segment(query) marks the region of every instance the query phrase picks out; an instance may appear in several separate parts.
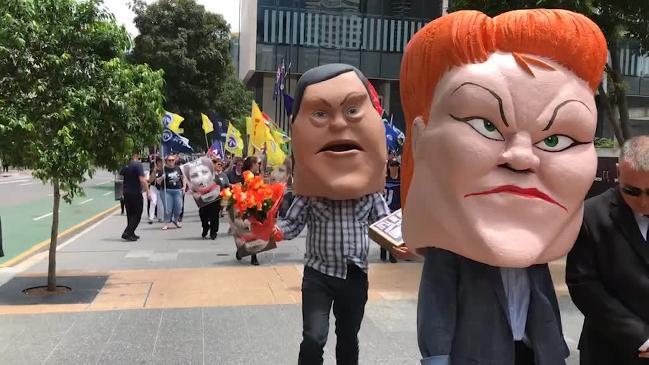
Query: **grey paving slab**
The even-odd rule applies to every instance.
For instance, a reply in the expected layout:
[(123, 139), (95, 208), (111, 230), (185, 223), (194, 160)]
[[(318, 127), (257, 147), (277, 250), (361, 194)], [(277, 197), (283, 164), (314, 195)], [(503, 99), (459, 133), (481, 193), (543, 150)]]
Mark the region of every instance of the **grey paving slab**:
[(162, 314), (163, 310), (135, 310), (131, 311), (123, 311), (116, 326), (113, 331), (109, 340), (103, 348), (97, 364), (132, 364), (151, 363), (155, 344), (158, 332), (161, 325)]
[(198, 309), (179, 309), (163, 310), (162, 316), (153, 352), (153, 362), (163, 364), (203, 364), (203, 326), (202, 309)]
[(95, 364), (98, 360), (105, 344), (109, 341), (118, 322), (121, 312), (87, 312), (74, 315), (76, 319), (72, 327), (61, 340), (57, 346), (53, 349), (43, 363), (52, 365), (63, 364), (67, 364), (71, 365), (80, 364)]

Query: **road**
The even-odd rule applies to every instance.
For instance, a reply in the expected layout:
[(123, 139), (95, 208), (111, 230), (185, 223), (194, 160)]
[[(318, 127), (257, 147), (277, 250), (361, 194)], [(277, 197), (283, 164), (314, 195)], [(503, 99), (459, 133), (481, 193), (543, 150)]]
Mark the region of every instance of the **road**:
[[(0, 258), (1, 265), (14, 258), (40, 242), (49, 238), (52, 220), (52, 188), (50, 184), (45, 184), (34, 178), (26, 171), (13, 171), (8, 174), (0, 174), (0, 194), (3, 198), (0, 202), (0, 216), (2, 220), (4, 257)], [(114, 175), (106, 171), (98, 171), (95, 175), (82, 184), (85, 191), (85, 196), (77, 196), (70, 205), (62, 201), (60, 207), (60, 220), (59, 233), (117, 204), (114, 198)]]

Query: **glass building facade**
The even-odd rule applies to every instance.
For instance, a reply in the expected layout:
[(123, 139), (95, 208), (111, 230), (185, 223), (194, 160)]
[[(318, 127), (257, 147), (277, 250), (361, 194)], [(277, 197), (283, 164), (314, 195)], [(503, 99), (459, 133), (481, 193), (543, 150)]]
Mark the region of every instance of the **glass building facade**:
[[(247, 52), (239, 56), (253, 58), (255, 62), (245, 61), (248, 70), (239, 71), (241, 78), (255, 90), (255, 97), (269, 115), (283, 117), (273, 111), (275, 101), (269, 102), (268, 93), (272, 93), (277, 67), (283, 62), (289, 70), (289, 88), (302, 73), (316, 66), (331, 63), (344, 63), (356, 66), (369, 78), (377, 90), (387, 111), (392, 114), (398, 125), (402, 125), (402, 113), (399, 97), (399, 79), (400, 63), (404, 48), (413, 35), (428, 22), (442, 15), (442, 0), (245, 0), (249, 7), (242, 9), (241, 40), (248, 39)], [(250, 20), (246, 26), (244, 16)], [(254, 13), (255, 23), (251, 22)]]

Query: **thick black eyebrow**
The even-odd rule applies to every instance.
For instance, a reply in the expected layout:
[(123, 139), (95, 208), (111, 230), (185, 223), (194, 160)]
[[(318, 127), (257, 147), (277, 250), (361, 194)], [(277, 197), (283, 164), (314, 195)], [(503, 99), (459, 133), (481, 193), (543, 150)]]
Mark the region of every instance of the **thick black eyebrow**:
[(451, 94), (452, 95), (464, 86), (469, 85), (476, 86), (481, 88), (489, 92), (495, 98), (496, 98), (499, 104), (499, 109), (501, 117), (502, 120), (505, 125), (505, 126), (509, 127), (509, 125), (505, 116), (503, 104), (502, 99), (496, 92), (484, 86), (471, 82), (465, 82), (458, 86)]
[(592, 112), (590, 108), (583, 102), (579, 100), (574, 99), (570, 99), (565, 101), (561, 103), (554, 109), (553, 114), (547, 125), (543, 130), (543, 131), (547, 131), (552, 125), (557, 115), (559, 110), (564, 106), (572, 102), (576, 102), (581, 104), (585, 106), (588, 110)]
[(317, 96), (316, 101), (318, 101), (326, 105), (330, 108), (333, 106), (325, 99), (320, 97), (318, 97)]
[(349, 98), (364, 98), (367, 94), (356, 92), (349, 92), (351, 93), (347, 94), (340, 104), (341, 106), (345, 104)]

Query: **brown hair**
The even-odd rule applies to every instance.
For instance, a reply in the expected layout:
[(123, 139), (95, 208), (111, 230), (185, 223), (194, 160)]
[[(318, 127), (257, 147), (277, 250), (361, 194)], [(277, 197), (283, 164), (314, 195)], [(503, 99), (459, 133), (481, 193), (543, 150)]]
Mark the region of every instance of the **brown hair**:
[(455, 66), (486, 62), (490, 55), (498, 51), (512, 53), (520, 67), (532, 74), (529, 64), (543, 68), (552, 67), (539, 60), (524, 55), (534, 55), (551, 59), (570, 70), (587, 83), (594, 92), (602, 79), (607, 53), (606, 40), (597, 25), (583, 15), (565, 10), (534, 9), (511, 11), (492, 18), (478, 11), (458, 11), (432, 21), (415, 34), (406, 47), (401, 66), (401, 94), (407, 130), (402, 163), (402, 202), (405, 202), (413, 170), (411, 151), (412, 122), (420, 115), (427, 124), (436, 85), (444, 74)]

